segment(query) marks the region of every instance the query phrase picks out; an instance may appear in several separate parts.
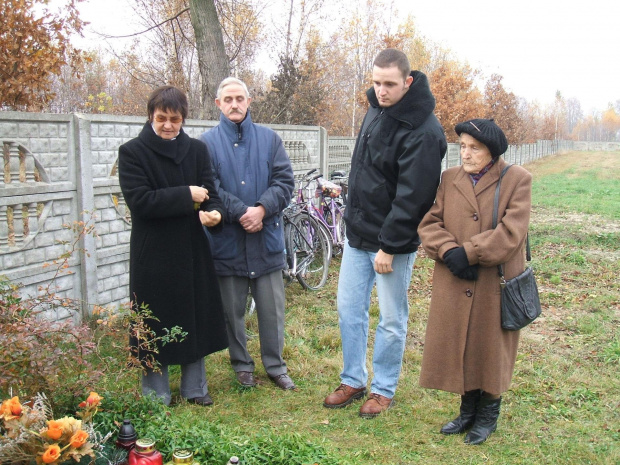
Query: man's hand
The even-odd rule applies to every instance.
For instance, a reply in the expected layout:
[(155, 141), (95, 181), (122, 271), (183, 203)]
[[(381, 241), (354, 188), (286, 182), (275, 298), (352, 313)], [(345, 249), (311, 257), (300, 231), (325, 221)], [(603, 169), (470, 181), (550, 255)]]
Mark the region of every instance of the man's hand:
[(266, 213), (265, 208), (261, 205), (255, 207), (249, 207), (244, 214), (238, 221), (247, 233), (255, 233), (263, 229), (263, 223), (262, 221)]
[(380, 249), (375, 256), (374, 265), (374, 271), (380, 274), (385, 274), (393, 272), (392, 264), (393, 260), (393, 255), (385, 253)]
[(215, 226), (220, 223), (221, 219), (221, 214), (216, 210), (207, 212), (205, 211), (199, 211), (199, 217), (201, 222), (204, 226), (211, 227)]

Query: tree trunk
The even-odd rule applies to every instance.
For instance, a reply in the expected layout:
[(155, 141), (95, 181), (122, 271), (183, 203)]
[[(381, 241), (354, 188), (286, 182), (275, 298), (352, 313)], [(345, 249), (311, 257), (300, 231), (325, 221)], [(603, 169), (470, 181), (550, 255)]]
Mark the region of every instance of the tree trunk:
[(218, 18), (214, 0), (190, 0), (190, 8), (191, 20), (195, 35), (198, 55), (199, 68), (202, 80), (202, 93), (201, 97), (202, 108), (198, 116), (212, 120), (219, 120), (219, 111), (214, 102), (217, 88), (222, 80), (229, 76), (229, 61), (225, 51), (222, 30)]

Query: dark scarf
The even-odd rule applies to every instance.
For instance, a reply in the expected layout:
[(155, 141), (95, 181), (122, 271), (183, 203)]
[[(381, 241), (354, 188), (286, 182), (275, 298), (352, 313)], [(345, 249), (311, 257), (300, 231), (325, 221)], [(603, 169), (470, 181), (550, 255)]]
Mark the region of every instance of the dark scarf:
[(177, 165), (181, 164), (189, 150), (191, 141), (189, 136), (181, 128), (179, 133), (174, 140), (166, 140), (157, 135), (153, 129), (151, 123), (147, 121), (139, 135), (139, 139), (150, 149), (155, 153), (170, 159)]
[(492, 158), (491, 160), (479, 173), (475, 174), (470, 174), (469, 176), (473, 183), (473, 186), (475, 186), (484, 174), (488, 172), (494, 164), (496, 162), (497, 158)]

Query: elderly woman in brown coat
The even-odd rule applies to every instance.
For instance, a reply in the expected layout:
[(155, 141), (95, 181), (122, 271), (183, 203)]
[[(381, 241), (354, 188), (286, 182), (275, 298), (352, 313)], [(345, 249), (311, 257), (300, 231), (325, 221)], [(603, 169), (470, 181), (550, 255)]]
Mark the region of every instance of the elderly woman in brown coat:
[(500, 282), (497, 265), (504, 264), (506, 280), (524, 271), (525, 261), (524, 247), (530, 219), (532, 175), (521, 166), (512, 166), (503, 177), (500, 190), (497, 227), (493, 230), (492, 221), (495, 190), (502, 171), (508, 164), (500, 157), (508, 147), (504, 133), (493, 120), (475, 119), (455, 125), (455, 129), (460, 138), (462, 165), (448, 169), (443, 174), (434, 205), (425, 216), (418, 229), (425, 251), (435, 261), (432, 295), (424, 349), (420, 381), (422, 387), (457, 393), (461, 395), (460, 415), (440, 428), (443, 434), (460, 434), (471, 428), (465, 438), (467, 444), (481, 444), (496, 429), (501, 403), (501, 394), (509, 388), (516, 358), (519, 332), (502, 330), (500, 319)]

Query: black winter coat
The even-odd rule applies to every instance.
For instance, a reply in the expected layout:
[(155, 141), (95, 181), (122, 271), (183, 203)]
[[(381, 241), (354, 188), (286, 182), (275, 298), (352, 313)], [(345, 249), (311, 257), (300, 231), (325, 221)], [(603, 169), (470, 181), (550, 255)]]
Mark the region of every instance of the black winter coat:
[(375, 252), (380, 249), (389, 254), (402, 254), (416, 251), (420, 243), (416, 228), (433, 203), (441, 175), (441, 161), (447, 149), (446, 139), (442, 127), (433, 113), (435, 102), (425, 75), (418, 71), (412, 71), (413, 83), (399, 102), (387, 108), (380, 107), (373, 87), (366, 92), (370, 107), (365, 117), (355, 145), (349, 181), (349, 197), (345, 214), (348, 241), (352, 247)]
[(199, 207), (206, 211), (218, 210), (223, 215), (223, 207), (214, 185), (210, 157), (205, 144), (188, 136), (182, 130), (175, 140), (169, 142), (157, 136), (148, 122), (138, 137), (119, 147), (119, 181), (125, 201), (131, 212), (132, 226), (130, 245), (130, 294), (133, 305), (145, 303), (159, 321), (146, 321), (159, 336), (165, 328), (179, 326), (189, 334), (182, 342), (163, 345), (155, 356), (156, 360), (163, 365), (191, 363), (206, 355), (228, 347), (224, 316), (219, 288), (214, 268), (210, 247), (191, 196), (189, 185), (203, 186), (208, 189), (210, 198)]

